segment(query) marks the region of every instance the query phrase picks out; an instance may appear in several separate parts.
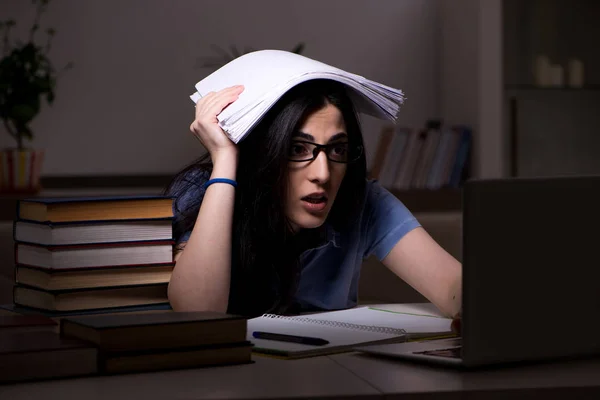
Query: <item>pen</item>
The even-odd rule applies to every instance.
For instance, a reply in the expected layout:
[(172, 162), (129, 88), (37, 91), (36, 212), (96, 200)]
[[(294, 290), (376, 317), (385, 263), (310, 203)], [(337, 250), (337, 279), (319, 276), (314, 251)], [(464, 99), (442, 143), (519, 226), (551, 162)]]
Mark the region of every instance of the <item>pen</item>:
[(320, 346), (329, 344), (329, 341), (319, 338), (299, 336), (283, 334), (273, 333), (258, 331), (253, 331), (253, 337), (259, 339), (271, 340), (275, 341), (290, 342), (303, 344), (316, 346)]

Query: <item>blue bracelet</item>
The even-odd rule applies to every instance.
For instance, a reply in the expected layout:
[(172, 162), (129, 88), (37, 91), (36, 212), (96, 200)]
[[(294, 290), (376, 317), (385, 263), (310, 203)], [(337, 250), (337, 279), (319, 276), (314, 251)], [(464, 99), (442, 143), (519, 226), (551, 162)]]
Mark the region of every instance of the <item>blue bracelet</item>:
[(213, 178), (215, 179), (211, 179), (205, 182), (203, 186), (206, 191), (206, 189), (207, 187), (214, 183), (226, 183), (231, 185), (235, 187), (237, 187), (237, 182), (233, 180), (225, 178)]

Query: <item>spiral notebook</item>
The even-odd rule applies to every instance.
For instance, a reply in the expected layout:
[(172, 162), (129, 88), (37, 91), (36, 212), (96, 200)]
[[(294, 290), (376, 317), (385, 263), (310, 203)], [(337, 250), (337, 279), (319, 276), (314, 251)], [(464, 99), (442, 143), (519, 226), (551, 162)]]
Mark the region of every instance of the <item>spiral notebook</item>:
[[(272, 314), (267, 314), (248, 320), (247, 339), (254, 344), (253, 351), (288, 358), (299, 358), (351, 351), (354, 347), (375, 344), (395, 343), (419, 339), (427, 339), (451, 336), (451, 319), (433, 315), (418, 315), (409, 313), (393, 312), (370, 307), (360, 307), (351, 309), (300, 316), (283, 316)], [(329, 344), (316, 346), (304, 344), (253, 338), (254, 331), (317, 338), (327, 340)]]

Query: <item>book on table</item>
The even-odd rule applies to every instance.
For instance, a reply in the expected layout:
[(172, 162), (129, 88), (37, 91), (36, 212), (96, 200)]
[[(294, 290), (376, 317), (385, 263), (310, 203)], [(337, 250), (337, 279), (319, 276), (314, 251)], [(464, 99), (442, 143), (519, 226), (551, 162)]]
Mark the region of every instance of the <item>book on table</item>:
[(14, 314), (12, 315), (0, 315), (0, 334), (28, 332), (35, 331), (57, 331), (59, 327), (58, 323), (51, 318), (41, 315), (22, 315)]
[[(368, 307), (359, 307), (351, 309), (296, 316), (286, 316), (267, 314), (249, 320), (247, 337), (255, 346), (253, 351), (292, 359), (351, 351), (354, 347), (375, 344), (394, 343), (412, 340), (422, 340), (440, 337), (454, 336), (451, 330), (451, 319), (438, 316), (390, 312)], [(277, 340), (270, 340), (253, 337), (255, 332), (265, 332), (271, 334), (318, 339), (328, 343), (315, 345)]]
[(237, 343), (210, 345), (163, 350), (124, 352), (100, 352), (99, 365), (99, 373), (106, 374), (116, 374), (157, 371), (177, 369), (245, 364), (251, 362), (252, 344), (246, 341)]
[(17, 284), (13, 289), (13, 300), (15, 304), (43, 310), (58, 311), (68, 311), (102, 309), (168, 303), (167, 289), (168, 283), (94, 288), (59, 290), (44, 290)]
[(163, 349), (242, 342), (246, 342), (247, 319), (241, 316), (217, 312), (164, 312), (149, 314), (125, 314), (84, 316), (63, 318), (60, 322), (60, 331), (62, 335), (79, 338), (93, 343), (104, 351), (123, 351)]
[(98, 373), (98, 350), (88, 342), (74, 338), (61, 337), (57, 332), (45, 331), (32, 331), (30, 332), (0, 332), (0, 382), (9, 383), (24, 381), (92, 375)]
[(64, 245), (111, 243), (152, 241), (173, 240), (172, 227), (173, 218), (159, 218), (157, 219), (134, 219), (106, 221), (101, 220), (91, 221), (45, 222), (22, 220), (14, 220), (13, 238), (16, 242), (49, 246)]
[(55, 321), (59, 321), (63, 318), (90, 315), (103, 315), (126, 314), (133, 314), (156, 313), (168, 311), (172, 311), (171, 305), (167, 302), (151, 304), (144, 304), (133, 306), (107, 307), (93, 309), (61, 311), (39, 309), (14, 303), (0, 304), (0, 311), (21, 315), (27, 315), (44, 316), (50, 318)]
[(124, 314), (69, 317), (61, 319), (60, 324), (61, 335), (87, 341), (95, 345), (100, 350), (100, 371), (104, 373), (116, 373), (194, 367), (210, 365), (236, 364), (250, 362), (252, 344), (246, 340), (247, 319), (240, 316), (216, 312), (163, 312), (150, 314)]
[(173, 262), (173, 240), (154, 241), (67, 245), (49, 246), (15, 243), (15, 263), (36, 267), (52, 269), (61, 269), (95, 267), (116, 266), (126, 266), (168, 263)]
[(75, 221), (123, 220), (169, 218), (173, 218), (173, 197), (158, 195), (128, 195), (126, 196), (98, 196), (76, 197), (49, 197), (31, 198), (20, 200), (17, 204), (17, 219), (53, 223)]
[(52, 319), (35, 315), (21, 315), (4, 324), (6, 329), (0, 328), (0, 382), (14, 382), (86, 375), (115, 374), (250, 363), (252, 344), (246, 340), (247, 319), (240, 316), (215, 312), (182, 312), (162, 311), (151, 314), (137, 313), (105, 315), (91, 315), (63, 317), (59, 324), (60, 330), (50, 331), (39, 330), (26, 332), (9, 330), (16, 324), (43, 327), (47, 325), (58, 325)]
[(175, 263), (168, 263), (150, 264), (131, 266), (108, 266), (92, 268), (60, 268), (56, 269), (30, 266), (18, 264), (15, 267), (15, 282), (19, 284), (49, 291), (58, 290), (142, 285), (165, 283), (169, 282)]

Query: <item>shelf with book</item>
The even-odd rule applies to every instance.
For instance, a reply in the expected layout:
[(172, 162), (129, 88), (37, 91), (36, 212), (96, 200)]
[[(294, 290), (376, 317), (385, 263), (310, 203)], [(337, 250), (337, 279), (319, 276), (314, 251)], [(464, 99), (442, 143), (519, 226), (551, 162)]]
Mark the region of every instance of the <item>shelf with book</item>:
[(470, 176), (471, 140), (471, 128), (462, 125), (445, 126), (439, 121), (431, 120), (424, 129), (388, 126), (382, 131), (369, 175), (394, 194), (413, 212), (456, 211), (461, 209), (461, 184)]

